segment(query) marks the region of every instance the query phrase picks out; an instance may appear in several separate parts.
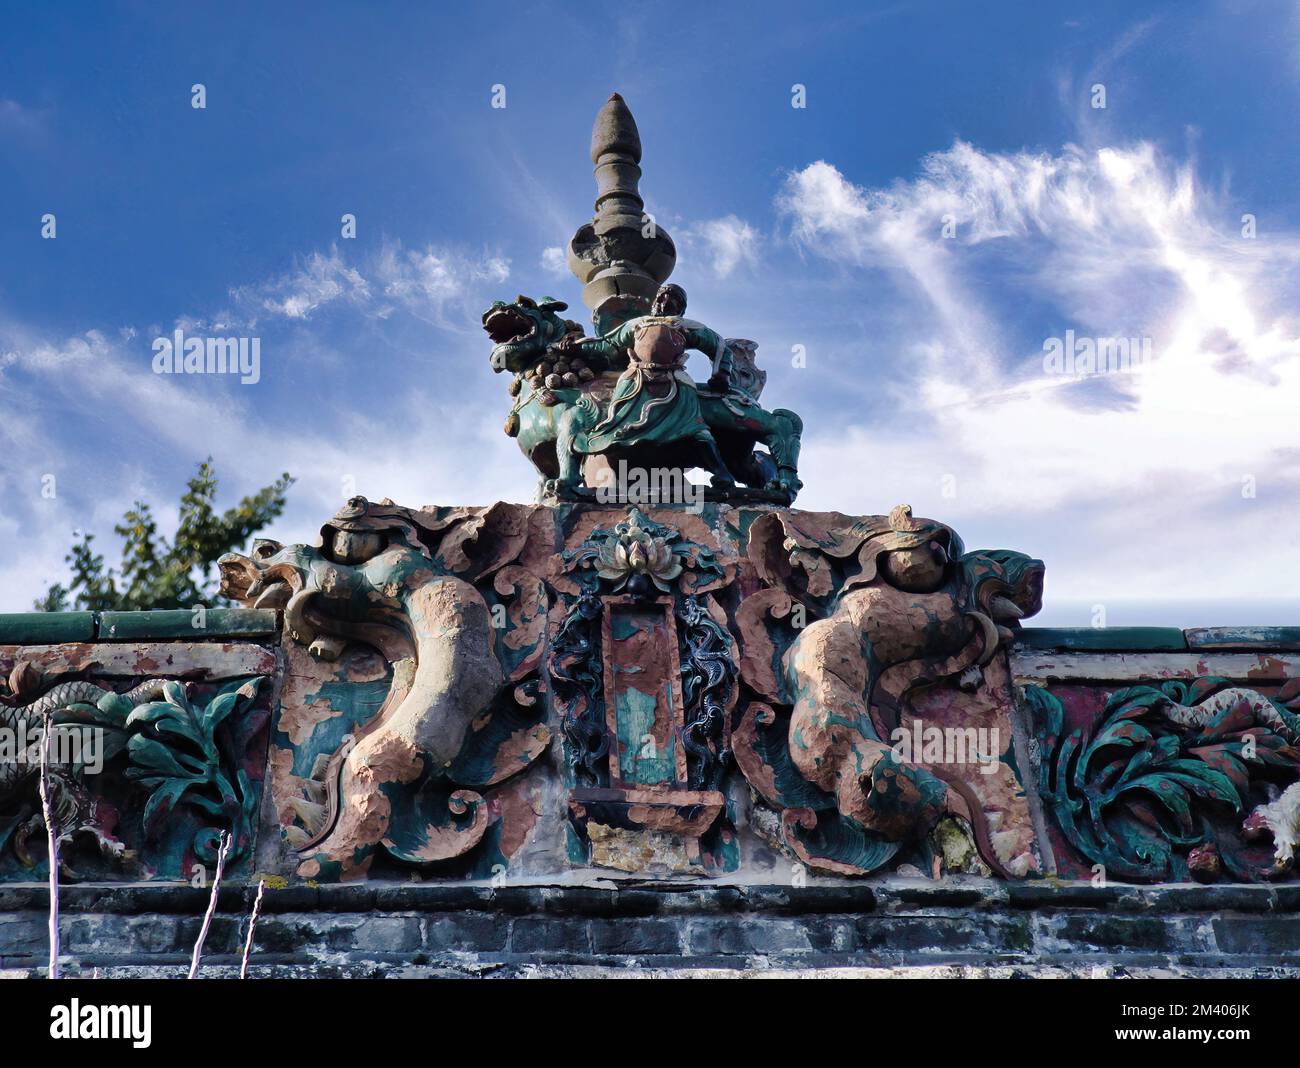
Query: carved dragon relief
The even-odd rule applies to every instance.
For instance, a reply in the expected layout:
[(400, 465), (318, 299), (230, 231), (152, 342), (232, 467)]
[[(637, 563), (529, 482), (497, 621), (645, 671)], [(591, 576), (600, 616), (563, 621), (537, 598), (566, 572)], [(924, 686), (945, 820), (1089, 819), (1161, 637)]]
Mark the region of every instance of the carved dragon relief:
[[(1099, 715), (1081, 722), (1071, 717), (1061, 699), (1045, 688), (1026, 685), (1023, 697), (1037, 728), (1039, 792), (1065, 840), (1091, 863), (1102, 865), (1111, 876), (1142, 881), (1194, 878), (1213, 882), (1225, 873), (1244, 881), (1282, 878), (1292, 873), (1300, 823), (1300, 680), (1289, 680), (1271, 697), (1216, 676), (1131, 686), (1110, 693)], [(1252, 843), (1272, 837), (1274, 852)]]
[[(683, 869), (705, 875), (733, 869), (738, 858), (725, 782), (734, 767), (754, 789), (755, 828), (773, 827), (781, 845), (811, 869), (858, 876), (908, 858), (935, 862), (955, 828), (973, 841), (972, 870), (1022, 878), (1039, 867), (1032, 840), (994, 825), (1007, 790), (1023, 792), (1015, 753), (999, 751), (999, 777), (965, 774), (944, 759), (900, 758), (893, 736), (937, 707), (956, 721), (1010, 722), (1011, 682), (1000, 650), (1042, 602), (1043, 564), (1006, 549), (967, 552), (953, 529), (899, 507), (886, 518), (764, 509), (695, 515), (672, 508), (611, 516), (610, 509), (502, 505), (414, 510), (355, 499), (323, 528), (319, 548), (260, 542), (249, 557), (229, 555), (221, 563), (224, 592), (252, 605), (283, 608), (289, 638), (329, 661), (351, 643), (377, 650), (390, 668), (379, 710), (315, 766), (288, 834), (303, 877), (344, 878), (365, 875), (378, 855), (421, 866), (469, 855), (497, 817), (493, 790), (532, 767), (557, 733), (568, 769), (570, 821), (581, 833), (688, 834), (700, 849)], [(1122, 878), (1275, 878), (1292, 870), (1299, 829), (1300, 682), (1267, 696), (1216, 680), (1131, 687), (1113, 694), (1099, 717), (1071, 732), (1048, 691), (1025, 691), (1039, 730), (1028, 751), (1042, 753), (1039, 792), (1069, 844)], [(636, 692), (619, 708), (609, 701), (639, 686), (630, 670), (669, 688), (653, 719), (674, 724), (668, 743), (669, 774), (638, 778), (635, 725), (644, 708)], [(646, 626), (643, 652), (672, 649), (667, 661), (611, 668), (612, 641), (640, 640), (635, 627)], [(56, 692), (48, 700), (116, 705), (133, 695)], [(1274, 858), (1242, 841), (1271, 836)]]
[[(44, 837), (44, 818), (38, 798), (42, 741), (50, 733), (49, 778), (62, 877), (69, 879), (127, 872), (136, 877), (188, 878), (194, 863), (210, 865), (216, 862), (220, 835), (231, 834), (230, 863), (250, 855), (255, 835), (260, 786), (248, 772), (248, 762), (255, 763), (264, 712), (248, 715), (264, 678), (239, 678), (214, 686), (200, 699), (196, 682), (154, 677), (119, 690), (83, 679), (51, 678), (29, 661), (19, 660), (0, 690), (0, 849), (9, 849), (25, 869), (38, 865), (29, 842), (38, 829)], [(78, 870), (80, 859), (97, 871)]]
[(380, 850), (401, 861), (422, 864), (464, 855), (481, 841), (493, 816), (482, 792), (526, 769), (546, 748), (551, 737), (537, 690), (546, 601), (540, 580), (518, 561), (529, 539), (532, 508), (499, 504), (486, 508), (408, 509), (355, 497), (323, 528), (319, 547), (258, 541), (250, 557), (230, 553), (220, 561), (223, 594), (257, 607), (283, 607), (288, 635), (322, 659), (336, 659), (349, 641), (377, 649), (392, 668), (391, 687), (377, 714), (316, 769), (316, 793), (294, 807), (309, 818), (297, 835), (300, 876), (343, 878), (364, 876)]
[[(900, 762), (891, 748), (891, 735), (909, 712), (911, 699), (925, 687), (950, 686), (972, 692), (984, 685), (984, 670), (1015, 625), (1041, 608), (1043, 563), (1006, 549), (965, 553), (956, 532), (937, 522), (917, 519), (902, 505), (887, 518), (773, 511), (757, 519), (749, 530), (749, 558), (764, 588), (745, 599), (738, 614), (744, 679), (755, 698), (743, 710), (735, 738), (736, 758), (756, 792), (780, 813), (783, 842), (805, 863), (817, 870), (861, 875), (883, 866), (908, 842), (924, 837), (947, 812), (969, 825), (987, 868), (1009, 877), (1008, 859), (1024, 870), (1029, 858), (1002, 858), (993, 847), (982, 801), (968, 782), (941, 766)], [(813, 621), (789, 626), (796, 614)]]

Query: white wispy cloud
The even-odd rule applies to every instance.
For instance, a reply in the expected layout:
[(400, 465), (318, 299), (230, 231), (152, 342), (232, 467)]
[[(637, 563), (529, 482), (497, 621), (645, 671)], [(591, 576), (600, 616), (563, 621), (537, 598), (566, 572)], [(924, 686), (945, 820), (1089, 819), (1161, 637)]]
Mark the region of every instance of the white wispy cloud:
[[(415, 503), (471, 502), (528, 497), (533, 487), (516, 444), (499, 430), (504, 388), (488, 371), (485, 346), (480, 376), (467, 375), (450, 391), (437, 363), (455, 367), (463, 361), (464, 335), (510, 270), (505, 258), (430, 247), (410, 251), (394, 240), (354, 266), (338, 248), (308, 254), (281, 276), (231, 289), (231, 308), (214, 313), (178, 315), (173, 322), (188, 333), (258, 330), (265, 376), (255, 387), (215, 375), (153, 374), (150, 342), (159, 327), (98, 329), (54, 339), (19, 319), (0, 316), (0, 403), (12, 414), (0, 423), (0, 548), (0, 587), (4, 610), (21, 610), (66, 572), (63, 558), (75, 530), (94, 531), (109, 563), (117, 556), (113, 525), (136, 499), (149, 500), (165, 531), (175, 524), (175, 501), (198, 459), (211, 455), (221, 479), (223, 508), (287, 470), (298, 479), (271, 536), (311, 542), (321, 523), (351, 493)], [(340, 337), (354, 336), (359, 326), (369, 350), (362, 365), (355, 352), (339, 353)], [(290, 375), (305, 374), (313, 404), (284, 387)], [(55, 494), (45, 494), (45, 476), (54, 476)], [(372, 350), (379, 345), (387, 357), (376, 365)], [(351, 322), (324, 312), (350, 313)]]
[[(503, 283), (510, 275), (509, 259), (491, 251), (476, 255), (459, 249), (428, 246), (416, 249), (404, 247), (400, 241), (388, 240), (374, 253), (357, 257), (353, 263), (337, 244), (327, 252), (317, 250), (304, 257), (290, 271), (261, 283), (232, 288), (230, 298), (250, 326), (270, 317), (304, 321), (325, 307), (348, 307), (365, 315), (385, 319), (399, 308), (435, 325), (446, 326), (448, 309), (475, 294), (483, 283)], [(229, 312), (222, 312), (214, 320), (239, 318)]]
[[(1224, 595), (1267, 596), (1283, 574), (1298, 578), (1293, 555), (1268, 533), (1281, 527), (1300, 478), (1300, 424), (1291, 414), (1300, 391), (1300, 340), (1293, 314), (1300, 243), (1293, 233), (1243, 238), (1238, 221), (1198, 188), (1191, 162), (1171, 162), (1148, 143), (1086, 151), (1069, 145), (1057, 155), (988, 153), (962, 142), (925, 160), (919, 178), (876, 189), (859, 187), (823, 160), (790, 175), (777, 200), (796, 243), (808, 254), (892, 278), (906, 307), (910, 366), (893, 381), (902, 403), (898, 417), (829, 437), (807, 436), (809, 478), (862, 464), (876, 509), (879, 494), (925, 499), (929, 512), (945, 518), (1005, 516), (1010, 529), (1036, 527), (1058, 554), (1057, 587), (1079, 596), (1104, 589), (1167, 594), (1172, 580)], [(1146, 368), (1120, 377), (1084, 380), (1044, 373), (1042, 341), (1067, 329), (1098, 337), (1151, 337), (1155, 358)], [(1016, 321), (1026, 303), (1052, 324), (1035, 338)], [(1251, 544), (1250, 554), (1217, 553), (1207, 562), (1206, 526), (1216, 545)], [(1257, 495), (1242, 494), (1253, 478)]]
[(721, 279), (729, 276), (739, 267), (756, 264), (760, 238), (759, 232), (747, 222), (732, 214), (720, 218), (701, 222), (688, 226), (682, 233), (683, 243), (698, 249), (708, 260), (715, 276)]
[(262, 312), (290, 319), (304, 319), (321, 307), (341, 300), (362, 306), (372, 299), (371, 283), (355, 268), (346, 264), (337, 247), (326, 253), (316, 251), (307, 256), (295, 270), (252, 290), (239, 290), (239, 295), (254, 302)]
[(540, 265), (544, 273), (559, 277), (563, 277), (568, 275), (567, 259), (565, 250), (557, 245), (543, 249), (540, 259)]
[(452, 250), (427, 247), (421, 250), (403, 249), (399, 242), (385, 243), (373, 267), (373, 273), (385, 299), (422, 318), (442, 323), (446, 308), (454, 302), (461, 303), (484, 284), (499, 284), (507, 280), (510, 274), (509, 259), (493, 254), (475, 256)]
[(50, 112), (46, 109), (28, 106), (10, 97), (0, 97), (0, 131), (24, 134), (40, 133), (45, 127)]
[[(792, 371), (775, 360), (765, 402), (798, 407), (805, 418), (802, 507), (875, 515), (902, 501), (956, 526), (971, 544), (1004, 544), (1045, 557), (1051, 598), (1162, 597), (1178, 592), (1246, 601), (1300, 588), (1300, 574), (1288, 541), (1300, 476), (1300, 342), (1295, 307), (1300, 236), (1263, 225), (1254, 241), (1242, 236), (1240, 219), (1198, 183), (1195, 160), (1172, 159), (1146, 142), (1035, 153), (994, 153), (960, 142), (922, 161), (917, 176), (878, 188), (858, 185), (829, 162), (817, 161), (788, 176), (775, 200), (779, 228), (726, 218), (680, 227), (684, 250), (716, 280), (744, 272), (744, 284), (719, 285), (701, 314), (721, 329), (759, 338), (765, 351), (782, 353), (791, 339), (839, 355), (831, 367)], [(172, 501), (195, 460), (212, 453), (232, 495), (252, 490), (286, 468), (300, 478), (273, 536), (308, 541), (348, 491), (414, 504), (526, 499), (533, 489), (527, 463), (500, 430), (504, 384), (466, 358), (466, 334), (512, 272), (503, 253), (390, 243), (355, 258), (347, 244), (309, 254), (280, 276), (232, 290), (231, 311), (175, 320), (201, 329), (257, 321), (267, 330), (265, 392), (149, 374), (147, 341), (157, 330), (84, 330), (53, 340), (20, 325), (0, 323), (0, 441), (7, 451), (0, 486), (12, 506), (0, 520), (0, 582), (8, 608), (21, 608), (57, 573), (73, 526), (105, 531), (137, 496)], [(1155, 360), (1139, 372), (1083, 380), (1044, 373), (1042, 343), (1071, 329), (1080, 335), (1152, 338)], [(276, 393), (274, 370), (282, 355), (324, 387), (355, 381), (356, 345), (378, 346), (405, 367), (367, 362), (374, 391), (350, 404), (320, 396), (312, 409), (293, 388)], [(93, 484), (94, 493), (79, 505), (38, 495), (43, 471)], [(845, 399), (856, 388), (883, 401), (857, 419)], [(755, 293), (787, 294), (792, 280), (800, 287), (795, 305), (755, 304)], [(561, 249), (543, 252), (542, 271), (564, 277)], [(879, 360), (855, 359), (854, 346), (869, 343)], [(89, 440), (113, 440), (114, 450), (86, 450)]]
[[(110, 565), (116, 557), (113, 525), (137, 498), (151, 501), (165, 531), (175, 526), (175, 500), (198, 459), (212, 455), (222, 484), (221, 508), (287, 470), (296, 477), (286, 513), (267, 534), (289, 541), (312, 542), (321, 523), (349, 495), (359, 493), (376, 500), (389, 496), (404, 503), (482, 503), (525, 496), (530, 488), (515, 442), (501, 433), (497, 397), (445, 399), (432, 375), (425, 384), (414, 383), (384, 404), (334, 410), (318, 419), (312, 408), (268, 403), (260, 392), (203, 376), (168, 376), (151, 374), (147, 350), (97, 337), (92, 344), (80, 336), (65, 343), (16, 352), (0, 383), (0, 402), (20, 409), (0, 427), (5, 462), (0, 467), (0, 492), (8, 504), (0, 518), (0, 583), (4, 610), (21, 610), (66, 572), (63, 557), (75, 530), (92, 530)], [(84, 434), (114, 443), (112, 450), (87, 451)], [(41, 410), (22, 410), (18, 396), (41, 397)], [(55, 495), (44, 496), (42, 478), (54, 475)]]

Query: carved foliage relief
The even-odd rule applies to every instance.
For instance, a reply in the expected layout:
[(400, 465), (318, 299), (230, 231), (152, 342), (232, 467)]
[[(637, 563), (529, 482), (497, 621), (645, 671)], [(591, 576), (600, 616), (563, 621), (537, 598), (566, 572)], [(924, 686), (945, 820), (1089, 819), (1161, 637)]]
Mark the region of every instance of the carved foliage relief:
[(1300, 680), (1291, 679), (1278, 686), (1243, 687), (1221, 677), (1197, 677), (1100, 690), (1077, 685), (1025, 686), (1023, 699), (1035, 726), (1039, 794), (1051, 819), (1050, 831), (1059, 871), (1071, 877), (1089, 877), (1102, 870), (1111, 878), (1129, 881), (1255, 881), (1293, 874), (1300, 814)]
[(231, 836), (226, 867), (234, 874), (251, 871), (267, 757), (267, 734), (276, 657), (257, 645), (178, 643), (0, 647), (0, 800), (0, 880), (29, 880), (47, 877), (49, 859), (39, 790), (43, 750), (47, 766), (62, 880), (205, 880), (213, 871), (222, 834)]

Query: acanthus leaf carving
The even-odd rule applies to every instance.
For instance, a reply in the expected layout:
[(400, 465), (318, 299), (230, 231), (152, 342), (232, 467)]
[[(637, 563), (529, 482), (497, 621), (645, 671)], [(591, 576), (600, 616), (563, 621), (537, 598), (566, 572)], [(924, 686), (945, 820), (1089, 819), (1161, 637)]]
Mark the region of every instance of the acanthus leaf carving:
[[(1226, 869), (1234, 878), (1250, 881), (1281, 877), (1293, 868), (1300, 792), (1296, 777), (1300, 770), (1300, 698), (1290, 689), (1271, 698), (1217, 676), (1123, 687), (1110, 694), (1095, 722), (1074, 727), (1060, 698), (1040, 686), (1025, 686), (1024, 698), (1035, 722), (1039, 752), (1039, 791), (1063, 836), (1080, 854), (1115, 877), (1145, 881), (1192, 877), (1212, 882)], [(1269, 860), (1246, 841), (1272, 837), (1275, 851)]]
[[(17, 664), (12, 673), (8, 692), (0, 698), (0, 734), (16, 749), (0, 758), (0, 846), (8, 845), (27, 868), (37, 863), (28, 841), (44, 821), (35, 797), (40, 770), (39, 745), (46, 732), (53, 732), (50, 779), (57, 821), (61, 875), (72, 880), (80, 876), (69, 857), (80, 840), (90, 840), (97, 855), (120, 869), (144, 876), (189, 877), (184, 857), (205, 865), (215, 864), (221, 835), (232, 836), (227, 859), (234, 864), (251, 854), (261, 790), (244, 766), (245, 756), (231, 727), (235, 723), (245, 735), (257, 733), (248, 723), (264, 677), (234, 678), (197, 697), (198, 684), (170, 678), (149, 678), (121, 691), (88, 680), (50, 681), (29, 664)], [(117, 807), (128, 801), (138, 816), (138, 846), (131, 850), (119, 836), (123, 814)], [(108, 763), (121, 760), (120, 775), (102, 776)], [(105, 779), (127, 792), (106, 795)], [(95, 789), (86, 779), (95, 771)], [(189, 839), (173, 842), (179, 832)]]

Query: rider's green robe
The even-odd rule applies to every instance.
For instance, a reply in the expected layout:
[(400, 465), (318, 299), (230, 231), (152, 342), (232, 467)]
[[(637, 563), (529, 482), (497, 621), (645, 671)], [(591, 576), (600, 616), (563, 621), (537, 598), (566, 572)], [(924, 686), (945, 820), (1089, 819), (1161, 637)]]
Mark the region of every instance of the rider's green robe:
[[(730, 357), (722, 337), (696, 321), (674, 316), (645, 316), (633, 319), (603, 337), (582, 342), (582, 351), (599, 353), (615, 365), (628, 358), (628, 367), (618, 379), (606, 414), (591, 430), (575, 435), (575, 451), (590, 454), (601, 453), (613, 447), (644, 443), (668, 444), (679, 441), (708, 439), (712, 437), (703, 419), (694, 382), (684, 368), (688, 349), (703, 352), (713, 360), (715, 368), (726, 374)], [(644, 341), (648, 331), (667, 329), (678, 335), (679, 356), (671, 362), (655, 363), (638, 358), (638, 339)]]

